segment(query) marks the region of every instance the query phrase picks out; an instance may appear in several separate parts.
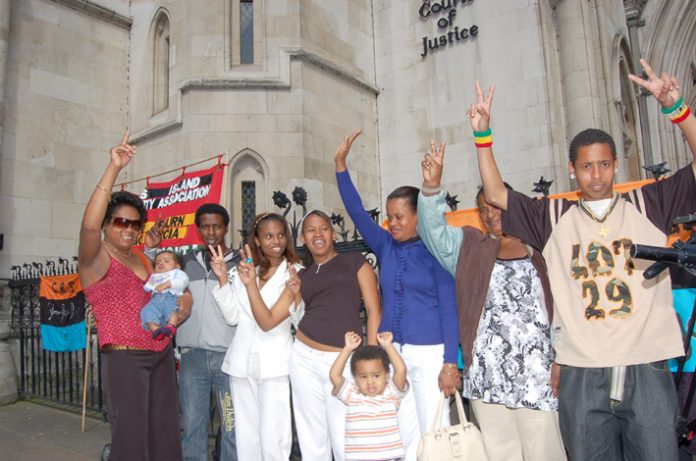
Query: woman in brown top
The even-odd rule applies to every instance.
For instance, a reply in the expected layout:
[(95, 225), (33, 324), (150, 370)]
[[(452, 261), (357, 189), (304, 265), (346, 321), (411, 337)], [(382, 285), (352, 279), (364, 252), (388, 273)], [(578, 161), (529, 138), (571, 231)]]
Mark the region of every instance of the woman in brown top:
[[(269, 309), (253, 287), (255, 276), (253, 262), (245, 259), (240, 263), (239, 274), (247, 288), (254, 317), (261, 328), (266, 331), (273, 328), (289, 316), (289, 309), (304, 303), (304, 314), (299, 323), (290, 359), (290, 378), (292, 386), (293, 407), (302, 456), (304, 461), (331, 461), (332, 453), (336, 461), (344, 461), (345, 405), (331, 394), (333, 387), (329, 379), (329, 370), (342, 348), (345, 334), (349, 331), (362, 332), (359, 316), (361, 296), (368, 314), (367, 327), (367, 344), (377, 345), (376, 334), (381, 318), (381, 310), (376, 275), (364, 257), (358, 253), (337, 253), (334, 244), (335, 234), (330, 218), (323, 212), (315, 210), (307, 214), (301, 224), (301, 240), (306, 246), (314, 262), (298, 274), (292, 273), (287, 287), (276, 303)], [(352, 381), (349, 370), (344, 370), (344, 376)]]

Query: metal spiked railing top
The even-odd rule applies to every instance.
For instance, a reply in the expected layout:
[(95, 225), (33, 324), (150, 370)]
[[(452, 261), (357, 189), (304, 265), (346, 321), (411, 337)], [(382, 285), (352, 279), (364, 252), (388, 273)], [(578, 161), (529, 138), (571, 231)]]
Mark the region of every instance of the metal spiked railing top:
[(663, 162), (656, 164), (652, 165), (648, 165), (642, 166), (645, 170), (652, 174), (655, 180), (659, 180), (663, 176), (669, 172), (670, 172), (670, 169), (666, 168), (668, 162)]
[(554, 181), (552, 180), (546, 180), (542, 174), (538, 182), (533, 183), (534, 187), (531, 192), (541, 193), (545, 196), (549, 196), (550, 187)]
[(73, 256), (71, 259), (58, 257), (57, 260), (50, 259), (46, 259), (45, 263), (35, 262), (25, 263), (21, 265), (15, 265), (11, 266), (11, 280), (20, 280), (37, 279), (43, 276), (51, 276), (68, 274), (77, 272), (77, 257)]
[[(283, 191), (275, 191), (272, 196), (273, 203), (276, 207), (280, 208), (282, 216), (287, 220), (291, 230), (293, 240), (298, 247), (298, 241), (302, 219), (307, 213), (307, 193), (301, 186), (296, 186), (291, 193), (292, 201)], [(354, 242), (361, 239), (357, 229), (350, 230), (346, 228), (344, 215), (332, 213), (330, 217), (332, 225), (336, 226), (336, 233), (340, 238), (341, 242)], [(376, 208), (367, 211), (375, 222), (378, 222), (380, 211)], [(239, 231), (242, 237), (242, 241), (246, 241), (248, 234), (248, 229), (240, 229)], [(289, 217), (292, 210), (292, 218)]]
[(452, 195), (448, 192), (447, 191), (445, 198), (446, 203), (451, 210), (452, 211), (456, 211), (458, 208), (458, 204), (461, 202), (457, 199), (458, 195)]

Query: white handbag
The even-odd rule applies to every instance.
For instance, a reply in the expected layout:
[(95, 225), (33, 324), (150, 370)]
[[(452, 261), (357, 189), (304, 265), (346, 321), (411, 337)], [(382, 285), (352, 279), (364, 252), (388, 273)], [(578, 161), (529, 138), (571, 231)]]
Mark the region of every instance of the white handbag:
[(460, 423), (449, 427), (442, 427), (442, 408), (450, 402), (441, 392), (442, 399), (430, 431), (423, 434), (418, 447), (417, 456), (417, 461), (487, 461), (487, 456), (481, 434), (477, 427), (466, 419), (460, 394), (455, 392), (456, 405)]

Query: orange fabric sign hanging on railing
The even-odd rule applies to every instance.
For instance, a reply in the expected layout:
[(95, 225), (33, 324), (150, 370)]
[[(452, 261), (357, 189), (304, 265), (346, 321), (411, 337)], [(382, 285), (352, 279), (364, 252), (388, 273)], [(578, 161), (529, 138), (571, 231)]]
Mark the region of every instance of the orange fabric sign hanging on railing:
[[(478, 216), (478, 211), (475, 207), (469, 209), (459, 210), (447, 213), (446, 216), (448, 224), (455, 227), (470, 226), (484, 230)], [(622, 193), (641, 187), (655, 181), (652, 179), (647, 180), (633, 181), (614, 185), (613, 189), (615, 192)], [(581, 196), (580, 190), (550, 195), (549, 198), (565, 198), (571, 200), (579, 199)]]
[[(477, 228), (485, 232), (478, 215), (478, 210), (475, 208), (459, 210), (446, 213), (446, 217), (447, 221), (450, 226), (458, 227), (469, 226)], [(614, 185), (613, 190), (619, 193), (624, 193), (656, 181), (653, 179), (644, 180), (634, 181)], [(565, 198), (571, 200), (575, 200), (581, 198), (581, 192), (578, 190), (550, 195), (549, 198)], [(689, 236), (689, 232), (680, 227), (679, 233), (671, 234), (665, 246), (670, 246), (676, 239), (687, 240)], [(386, 219), (383, 224), (383, 227), (387, 227)]]
[(78, 273), (51, 276), (41, 276), (40, 281), (40, 298), (39, 296), (42, 349), (57, 352), (69, 352), (84, 349), (86, 345), (85, 302), (85, 297), (82, 290)]

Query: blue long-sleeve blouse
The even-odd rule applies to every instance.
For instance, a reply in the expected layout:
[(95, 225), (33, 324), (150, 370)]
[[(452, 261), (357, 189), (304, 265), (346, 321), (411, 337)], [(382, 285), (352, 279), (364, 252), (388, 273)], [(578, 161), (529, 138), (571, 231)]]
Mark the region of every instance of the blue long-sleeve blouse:
[(454, 279), (429, 252), (420, 238), (405, 242), (397, 241), (373, 220), (363, 207), (361, 199), (347, 171), (336, 173), (338, 188), (345, 207), (352, 220), (365, 241), (378, 258), (380, 265), (379, 281), (381, 290), (383, 314), (378, 331), (392, 331), (395, 341), (401, 344), (424, 345), (445, 344), (444, 363), (457, 363), (458, 327)]

